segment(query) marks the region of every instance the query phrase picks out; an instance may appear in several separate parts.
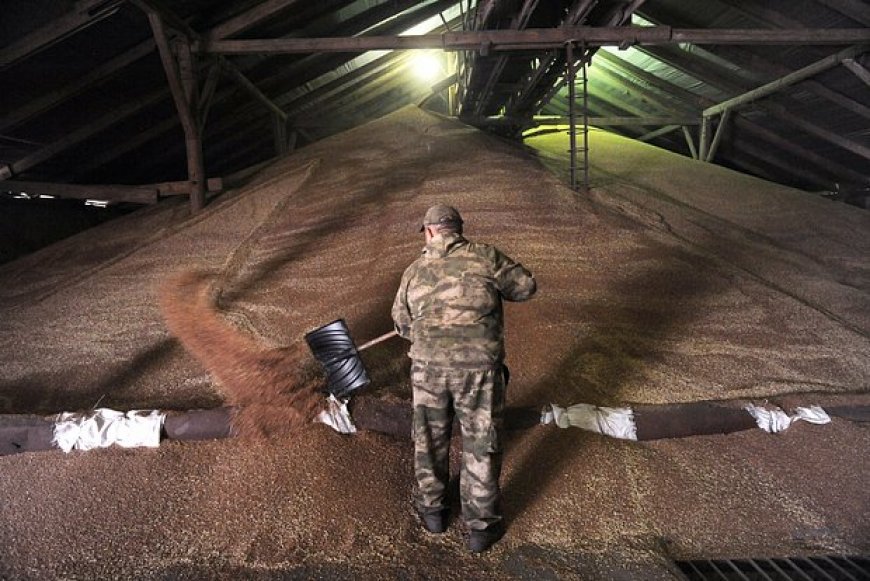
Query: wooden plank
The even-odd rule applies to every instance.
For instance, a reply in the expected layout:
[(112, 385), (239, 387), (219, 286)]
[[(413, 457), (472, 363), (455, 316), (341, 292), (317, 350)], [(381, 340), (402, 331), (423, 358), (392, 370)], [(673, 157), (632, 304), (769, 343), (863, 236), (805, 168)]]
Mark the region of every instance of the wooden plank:
[(5, 68), (42, 50), (98, 21), (114, 14), (122, 2), (118, 0), (81, 0), (75, 3), (74, 9), (15, 42), (0, 49), (0, 69)]
[(255, 99), (284, 121), (287, 121), (287, 114), (257, 87), (253, 82), (248, 79), (236, 65), (227, 59), (221, 56), (222, 65), (222, 70), (249, 92)]
[(674, 29), (668, 26), (632, 27), (610, 26), (606, 27), (571, 27), (516, 30), (490, 30), (407, 36), (375, 36), (233, 40), (205, 40), (194, 47), (199, 51), (220, 54), (285, 54), (339, 52), (365, 52), (371, 50), (414, 50), (419, 49), (474, 50), (485, 44), (493, 51), (556, 48), (569, 41), (585, 44), (589, 47), (631, 45), (656, 45), (685, 43), (704, 44), (794, 45), (857, 44), (870, 42), (870, 29)]
[(139, 99), (131, 101), (119, 108), (106, 114), (97, 120), (91, 121), (74, 131), (69, 133), (64, 137), (21, 159), (8, 165), (15, 176), (29, 169), (63, 151), (95, 135), (121, 120), (165, 98), (165, 90), (159, 89)]
[(870, 26), (870, 5), (864, 0), (816, 0), (816, 1), (841, 14), (849, 18), (866, 26)]
[(95, 68), (71, 83), (55, 91), (50, 92), (29, 102), (25, 105), (0, 118), (0, 132), (7, 130), (39, 114), (51, 109), (68, 98), (74, 97), (93, 85), (97, 84), (123, 68), (151, 53), (155, 47), (154, 41), (149, 39), (120, 55)]
[[(777, 117), (786, 124), (790, 124), (795, 126), (810, 134), (818, 137), (866, 159), (870, 160), (870, 147), (867, 146), (845, 137), (839, 133), (815, 124), (795, 115), (786, 107), (776, 104), (766, 104), (762, 107)], [(866, 179), (870, 179), (869, 175)]]
[(773, 145), (799, 158), (818, 166), (823, 173), (839, 175), (841, 180), (849, 179), (858, 184), (870, 185), (870, 176), (858, 172), (851, 168), (835, 162), (828, 158), (795, 144), (790, 140), (784, 138), (774, 132), (743, 119), (738, 114), (734, 121), (740, 128)]
[[(163, 182), (152, 184), (146, 186), (156, 189), (160, 196), (171, 196), (188, 195), (190, 190), (190, 185), (188, 181), (174, 181), (172, 182)], [(211, 193), (223, 191), (224, 181), (222, 178), (208, 178), (207, 182), (207, 191)]]
[(141, 204), (155, 204), (158, 199), (158, 189), (153, 186), (101, 185), (59, 184), (55, 183), (8, 180), (2, 183), (2, 189), (19, 192), (25, 192), (31, 195), (46, 195), (64, 198), (106, 200), (105, 201), (136, 203)]
[[(588, 116), (588, 124), (598, 126), (652, 126), (681, 125), (698, 125), (701, 119), (696, 117), (653, 116)], [(534, 116), (531, 121), (536, 125), (566, 125), (569, 120), (567, 116)], [(511, 118), (486, 118), (482, 123), (486, 124), (488, 119), (494, 119), (496, 123), (511, 123)], [(514, 118), (514, 122), (521, 121)]]
[(760, 99), (813, 76), (837, 66), (868, 50), (867, 46), (853, 46), (838, 52), (816, 62), (747, 92), (708, 108), (703, 111), (704, 116), (716, 115), (726, 110), (735, 108)]
[[(169, 44), (161, 15), (154, 11), (148, 11), (147, 16), (152, 29), (173, 99), (185, 134), (185, 138), (191, 212), (196, 213), (205, 206), (206, 180), (201, 137), (194, 108), (198, 98), (190, 86), (195, 84), (195, 79), (191, 79), (192, 67), (189, 45), (185, 40), (179, 46), (179, 64), (177, 65)], [(183, 79), (179, 67), (184, 74)]]
[(843, 65), (848, 69), (866, 84), (870, 87), (870, 71), (853, 59), (847, 59), (843, 61)]
[(216, 40), (230, 37), (246, 30), (267, 19), (282, 10), (292, 7), (297, 4), (304, 4), (303, 0), (268, 0), (258, 4), (249, 10), (232, 18), (217, 26), (210, 31), (205, 35), (209, 40)]
[[(678, 125), (669, 125), (643, 135), (638, 138), (637, 137), (638, 141), (646, 142), (659, 137), (680, 129), (682, 127)], [(693, 157), (697, 157), (697, 154), (693, 152)], [(690, 149), (694, 149), (694, 144), (692, 144)]]

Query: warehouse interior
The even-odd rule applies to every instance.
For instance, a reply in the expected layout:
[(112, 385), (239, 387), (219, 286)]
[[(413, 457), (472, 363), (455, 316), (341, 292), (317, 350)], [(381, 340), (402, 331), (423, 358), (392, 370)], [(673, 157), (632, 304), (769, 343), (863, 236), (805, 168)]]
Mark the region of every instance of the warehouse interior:
[[(870, 264), (870, 7), (863, 1), (489, 0), (185, 0), (18, 0), (4, 3), (0, 27), (0, 342), (0, 578), (245, 578), (862, 579), (870, 576), (870, 462)], [(391, 338), (362, 354), (372, 382), (350, 401), (361, 431), (345, 436), (320, 423), (280, 423), (304, 406), (276, 369), (293, 363), (317, 376), (302, 338), (309, 331), (341, 317), (360, 344), (391, 330), (390, 306), (403, 270), (420, 252), (419, 218), (435, 202), (461, 209), (469, 239), (494, 243), (536, 273), (540, 294), (527, 304), (507, 306), (508, 406), (533, 418), (507, 432), (502, 483), (508, 532), (484, 555), (468, 555), (458, 519), (443, 536), (422, 531), (411, 507), (413, 450), (401, 427), (411, 398), (406, 342)], [(61, 451), (26, 439), (28, 425), (45, 429), (62, 412), (87, 412), (99, 407), (183, 414), (231, 410), (246, 428), (201, 441), (164, 440), (155, 448)], [(633, 441), (538, 422), (543, 406), (633, 409), (645, 436)], [(798, 422), (769, 434), (744, 409), (825, 409), (827, 423)], [(209, 282), (200, 295), (177, 283), (180, 274)]]

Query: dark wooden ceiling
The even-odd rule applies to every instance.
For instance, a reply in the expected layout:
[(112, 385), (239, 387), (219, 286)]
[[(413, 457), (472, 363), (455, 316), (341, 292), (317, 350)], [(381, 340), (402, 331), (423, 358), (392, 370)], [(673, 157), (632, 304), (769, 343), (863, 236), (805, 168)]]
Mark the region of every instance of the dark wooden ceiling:
[[(221, 177), (414, 103), (520, 139), (524, 131), (563, 121), (569, 110), (564, 82), (566, 40), (576, 41), (575, 54), (589, 59), (588, 114), (595, 125), (697, 158), (702, 121), (707, 118), (708, 143), (721, 125), (710, 161), (810, 191), (867, 192), (870, 181), (870, 5), (862, 0), (696, 0), (460, 0), (186, 0), (7, 0), (0, 21), (0, 173), (12, 192), (22, 183), (146, 185), (145, 190), (104, 189), (103, 198), (150, 201), (185, 188), (165, 184), (189, 179), (190, 134), (200, 139), (204, 170), (209, 177)], [(435, 76), (423, 81), (415, 75), (423, 51), (440, 60)], [(402, 50), (411, 42), (397, 35), (409, 32), (433, 39), (429, 50)], [(179, 94), (189, 102), (189, 120), (180, 112)], [(165, 67), (176, 68), (175, 96)], [(667, 33), (667, 40), (648, 40)]]

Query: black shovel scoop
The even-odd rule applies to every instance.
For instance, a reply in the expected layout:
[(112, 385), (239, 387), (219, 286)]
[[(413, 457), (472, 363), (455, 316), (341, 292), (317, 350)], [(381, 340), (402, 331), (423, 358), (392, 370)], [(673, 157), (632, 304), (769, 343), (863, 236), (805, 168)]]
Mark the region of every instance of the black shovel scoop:
[(352, 392), (369, 384), (370, 381), (358, 352), (397, 335), (396, 330), (376, 338), (357, 348), (352, 340), (348, 327), (342, 318), (307, 333), (305, 339), (314, 356), (324, 368), (327, 374), (327, 391), (337, 398), (348, 397)]

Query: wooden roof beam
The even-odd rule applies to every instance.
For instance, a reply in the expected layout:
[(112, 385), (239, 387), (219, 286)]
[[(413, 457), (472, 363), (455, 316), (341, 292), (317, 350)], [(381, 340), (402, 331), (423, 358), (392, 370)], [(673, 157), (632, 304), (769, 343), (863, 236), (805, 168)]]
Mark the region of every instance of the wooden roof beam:
[(747, 92), (708, 108), (703, 111), (704, 116), (718, 115), (726, 110), (742, 106), (777, 92), (783, 89), (841, 64), (868, 50), (868, 46), (853, 46), (838, 52), (812, 64), (797, 70), (789, 74)]
[(79, 94), (90, 87), (99, 83), (121, 69), (151, 53), (155, 47), (153, 39), (148, 39), (120, 55), (93, 69), (73, 82), (55, 91), (49, 92), (0, 118), (0, 132), (18, 125), (39, 114), (49, 110), (63, 101)]
[(93, 121), (82, 126), (78, 129), (67, 134), (62, 138), (44, 147), (39, 150), (0, 169), (0, 180), (20, 174), (42, 162), (96, 135), (121, 120), (139, 111), (160, 101), (166, 97), (166, 90), (161, 88), (146, 95), (139, 99), (133, 100)]
[(844, 60), (842, 64), (866, 84), (870, 87), (870, 71), (852, 58)]
[(1, 184), (0, 189), (18, 192), (25, 192), (31, 195), (45, 195), (63, 198), (86, 199), (143, 204), (152, 204), (158, 201), (158, 190), (155, 186), (107, 185), (86, 185), (8, 180)]
[(58, 42), (95, 23), (116, 13), (123, 0), (80, 0), (75, 3), (73, 10), (54, 20), (0, 50), (0, 69), (5, 68), (40, 51), (49, 47)]
[(475, 50), (485, 44), (495, 51), (535, 50), (560, 47), (567, 42), (584, 43), (589, 47), (637, 45), (647, 46), (686, 43), (698, 44), (777, 45), (838, 45), (870, 42), (870, 29), (857, 28), (843, 29), (677, 29), (666, 26), (636, 27), (611, 26), (607, 27), (577, 27), (446, 32), (439, 34), (400, 36), (375, 36), (233, 40), (204, 40), (195, 46), (197, 51), (216, 54), (291, 54), (337, 52), (365, 52), (371, 50)]
[(816, 1), (841, 14), (849, 18), (866, 26), (870, 26), (870, 5), (864, 0), (816, 0)]
[(838, 181), (851, 180), (858, 184), (870, 185), (870, 176), (838, 163), (796, 144), (792, 141), (756, 124), (742, 118), (738, 114), (733, 121), (738, 127), (771, 144), (819, 167), (822, 173), (838, 176)]
[[(624, 126), (635, 126), (698, 125), (701, 121), (696, 117), (660, 116), (588, 116), (589, 125), (605, 127)], [(530, 120), (522, 118), (500, 117), (480, 117), (478, 118), (469, 118), (469, 122), (475, 125), (528, 125)], [(550, 125), (568, 125), (570, 117), (559, 115), (537, 115), (531, 118), (531, 124), (535, 126)]]
[[(499, 56), (492, 68), (482, 90), (479, 94), (474, 96), (477, 102), (473, 115), (480, 116), (483, 110), (488, 102), (495, 84), (503, 72), (509, 57), (506, 55), (499, 55)], [(531, 16), (538, 4), (539, 0), (524, 0), (521, 8), (518, 14), (512, 19), (511, 26), (511, 30), (520, 30), (525, 29)]]
[(304, 0), (267, 0), (258, 4), (245, 12), (230, 19), (215, 27), (204, 35), (208, 40), (217, 40), (230, 37), (249, 29), (266, 20), (282, 10), (292, 7), (297, 4), (303, 4)]

